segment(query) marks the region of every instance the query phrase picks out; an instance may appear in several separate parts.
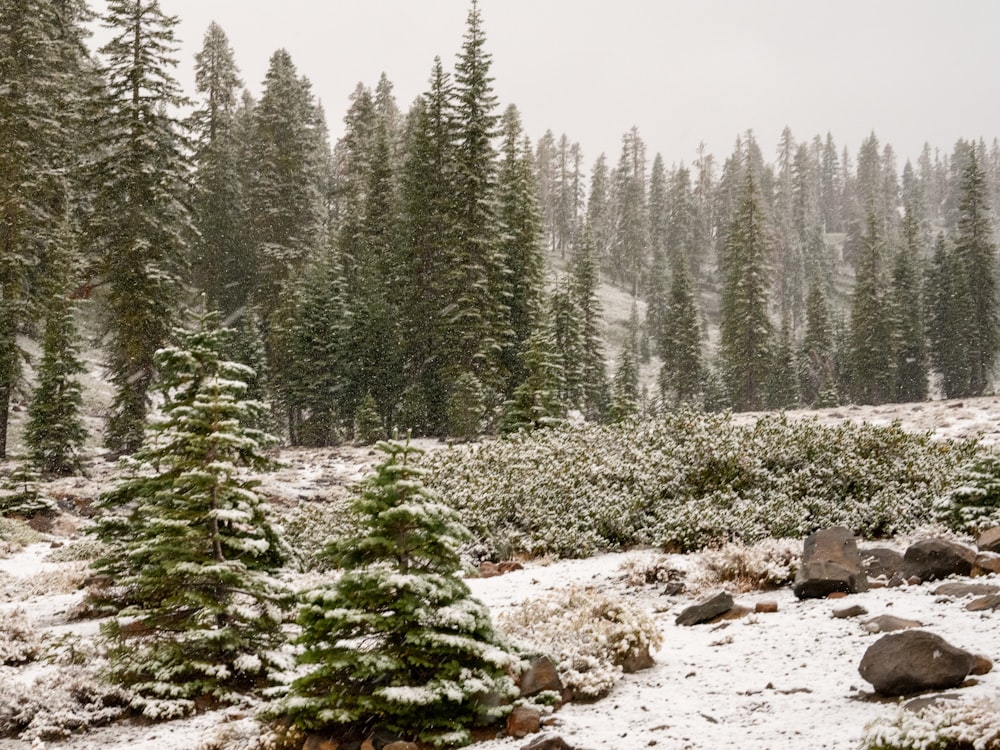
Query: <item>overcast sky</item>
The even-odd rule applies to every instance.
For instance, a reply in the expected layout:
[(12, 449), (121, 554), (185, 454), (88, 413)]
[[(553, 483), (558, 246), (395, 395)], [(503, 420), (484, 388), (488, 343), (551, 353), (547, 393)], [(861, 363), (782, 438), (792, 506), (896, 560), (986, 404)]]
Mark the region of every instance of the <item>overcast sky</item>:
[[(588, 169), (601, 151), (617, 161), (622, 134), (635, 124), (652, 155), (660, 151), (668, 164), (693, 161), (700, 141), (720, 159), (731, 153), (737, 134), (752, 128), (768, 161), (773, 159), (779, 135), (786, 124), (799, 142), (830, 131), (839, 147), (847, 146), (853, 154), (870, 131), (895, 148), (900, 166), (917, 158), (924, 141), (948, 153), (959, 137), (991, 140), (1000, 134), (1000, 97), (995, 80), (1000, 72), (1000, 2), (993, 0), (599, 0), (480, 0), (488, 51), (493, 55), (494, 87), (503, 107), (512, 102), (520, 108), (528, 135), (536, 141), (548, 128), (581, 144)], [(258, 96), (271, 54), (283, 46), (324, 105), (333, 138), (338, 138), (350, 95), (358, 82), (374, 86), (383, 70), (394, 84), (397, 101), (404, 112), (426, 86), (436, 54), (450, 71), (461, 48), (470, 0), (160, 0), (164, 12), (179, 16), (180, 62), (176, 76), (193, 93), (193, 58), (212, 19), (221, 25), (229, 38), (248, 89)]]

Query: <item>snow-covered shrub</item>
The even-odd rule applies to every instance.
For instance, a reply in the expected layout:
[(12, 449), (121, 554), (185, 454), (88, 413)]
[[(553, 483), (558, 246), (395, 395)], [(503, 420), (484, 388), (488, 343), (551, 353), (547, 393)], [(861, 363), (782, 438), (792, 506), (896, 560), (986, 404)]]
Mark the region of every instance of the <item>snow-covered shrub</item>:
[(658, 649), (663, 644), (659, 628), (647, 614), (627, 601), (590, 588), (572, 587), (542, 598), (526, 602), (519, 608), (498, 618), (498, 627), (527, 652), (543, 653), (553, 659), (562, 682), (579, 699), (597, 699), (607, 694), (622, 675), (624, 664), (640, 654)]
[(660, 555), (652, 559), (632, 558), (625, 561), (620, 568), (625, 577), (626, 584), (631, 587), (636, 587), (666, 583), (683, 579), (686, 575), (683, 571), (676, 569), (671, 558), (665, 555)]
[(17, 519), (7, 518), (0, 516), (0, 555), (6, 556), (18, 551), (29, 545), (37, 543), (44, 539), (43, 535), (33, 529), (25, 522)]
[(285, 542), (295, 555), (296, 561), (306, 571), (323, 571), (331, 569), (330, 562), (324, 558), (323, 552), (332, 539), (347, 536), (356, 531), (357, 522), (351, 511), (347, 498), (336, 497), (320, 501), (301, 501), (284, 513), (281, 519)]
[(46, 674), (32, 682), (13, 679), (0, 679), (0, 736), (17, 736), (24, 740), (63, 738), (88, 727), (108, 724), (124, 714), (128, 703), (128, 694), (119, 687), (104, 682), (83, 667), (65, 667), (54, 673)]
[(225, 721), (209, 730), (199, 740), (193, 750), (268, 750), (273, 746), (270, 737), (257, 720), (253, 718), (246, 717), (230, 721)]
[(985, 452), (976, 456), (963, 467), (957, 480), (958, 485), (942, 496), (935, 507), (936, 517), (954, 530), (977, 533), (994, 526), (1000, 525), (1000, 454), (993, 452)]
[(435, 451), (429, 458), (429, 486), (461, 512), (465, 523), (498, 559), (520, 554), (582, 557), (600, 550), (647, 544), (691, 550), (734, 540), (750, 543), (767, 538), (801, 538), (822, 527), (843, 525), (868, 538), (892, 535), (931, 520), (934, 499), (952, 486), (957, 467), (976, 451), (972, 444), (933, 440), (929, 435), (908, 434), (898, 425), (882, 426), (848, 423), (825, 427), (814, 420), (791, 421), (781, 416), (765, 416), (749, 424), (735, 424), (729, 415), (678, 413), (656, 420), (602, 426), (584, 425), (520, 433), (475, 448)]
[(0, 613), (0, 665), (16, 665), (34, 661), (39, 655), (43, 648), (43, 640), (36, 626), (20, 608), (4, 613)]
[(794, 579), (802, 548), (802, 540), (778, 539), (766, 539), (749, 545), (737, 542), (727, 544), (717, 549), (704, 550), (700, 554), (700, 583), (711, 585), (722, 583), (733, 583), (741, 590), (746, 591), (779, 587), (790, 582)]
[(85, 537), (69, 542), (52, 550), (44, 558), (45, 562), (60, 563), (81, 561), (88, 562), (92, 561), (107, 553), (106, 548), (99, 540), (89, 537)]
[(859, 750), (1000, 750), (1000, 700), (994, 697), (987, 697), (966, 703), (946, 701), (928, 706), (917, 712), (901, 707), (892, 713), (867, 723)]

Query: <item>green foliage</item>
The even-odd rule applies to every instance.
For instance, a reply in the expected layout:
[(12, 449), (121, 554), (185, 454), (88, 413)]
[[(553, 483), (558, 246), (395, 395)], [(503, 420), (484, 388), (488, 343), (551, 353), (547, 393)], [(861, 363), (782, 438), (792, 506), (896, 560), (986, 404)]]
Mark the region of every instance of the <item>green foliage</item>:
[(0, 516), (15, 517), (29, 519), (42, 513), (53, 511), (55, 507), (54, 503), (43, 495), (38, 486), (39, 477), (32, 467), (25, 463), (19, 463), (0, 486)]
[(469, 728), (478, 721), (492, 721), (504, 713), (502, 708), (489, 707), (488, 695), (510, 699), (516, 691), (507, 672), (518, 661), (495, 634), (486, 608), (473, 598), (460, 576), (459, 544), (469, 538), (455, 511), (441, 504), (421, 483), (422, 470), (414, 465), (420, 451), (408, 443), (380, 443), (387, 457), (361, 485), (353, 507), (360, 523), (358, 532), (335, 540), (327, 550), (332, 563), (344, 571), (337, 581), (308, 592), (299, 612), (301, 663), (310, 670), (292, 684), (291, 695), (268, 712), (286, 716), (305, 730), (331, 732), (344, 739), (362, 740), (374, 727), (437, 746), (454, 746), (470, 742)]
[(373, 395), (369, 392), (364, 396), (355, 413), (354, 426), (355, 440), (363, 444), (372, 444), (385, 438), (385, 427), (378, 409), (378, 405)]
[(661, 421), (631, 422), (607, 426), (584, 425), (511, 436), (469, 451), (459, 449), (437, 452), (430, 457), (431, 487), (455, 505), (474, 534), (499, 558), (517, 553), (585, 556), (599, 550), (635, 545), (679, 546), (691, 550), (729, 539), (749, 543), (768, 538), (800, 538), (824, 526), (844, 525), (867, 537), (892, 535), (932, 520), (934, 499), (953, 486), (959, 465), (974, 453), (974, 445), (932, 440), (929, 436), (909, 434), (897, 426), (846, 423), (828, 428), (813, 421), (791, 421), (777, 415), (741, 425), (728, 416), (674, 412)]
[(858, 750), (998, 750), (1000, 746), (1000, 726), (998, 704), (995, 698), (988, 696), (974, 700), (958, 702), (944, 701), (932, 704), (918, 711), (905, 707), (899, 707), (889, 714), (869, 723), (866, 728)]
[(470, 373), (466, 373), (456, 378), (447, 405), (447, 434), (451, 437), (460, 440), (473, 440), (481, 433), (486, 413), (486, 393), (482, 384), (476, 376)]
[(241, 693), (266, 684), (281, 663), (275, 651), (281, 640), (282, 586), (271, 576), (287, 555), (265, 515), (265, 506), (248, 471), (268, 470), (273, 463), (261, 452), (271, 439), (247, 424), (263, 406), (243, 399), (248, 368), (220, 359), (221, 334), (203, 317), (200, 331), (177, 333), (181, 344), (158, 351), (156, 361), (163, 400), (162, 417), (154, 422), (140, 450), (124, 465), (130, 473), (98, 501), (102, 512), (94, 532), (108, 549), (92, 566), (97, 573), (110, 576), (124, 593), (124, 609), (102, 629), (111, 649), (110, 677), (136, 691), (135, 705), (152, 718), (164, 718), (192, 711), (196, 698), (233, 703)]
[(990, 527), (1000, 525), (1000, 455), (991, 451), (977, 454), (962, 467), (956, 479), (957, 486), (941, 497), (935, 509), (938, 519), (957, 531), (977, 533)]

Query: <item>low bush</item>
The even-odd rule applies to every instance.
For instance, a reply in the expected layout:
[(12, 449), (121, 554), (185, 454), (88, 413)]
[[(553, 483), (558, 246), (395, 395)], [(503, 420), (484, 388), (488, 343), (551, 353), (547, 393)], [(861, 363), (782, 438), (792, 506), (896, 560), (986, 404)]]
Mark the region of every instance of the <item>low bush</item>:
[(125, 714), (129, 696), (120, 688), (104, 682), (84, 667), (65, 667), (57, 672), (45, 675), (33, 681), (10, 679), (0, 680), (0, 736), (16, 736), (25, 741), (61, 739), (86, 728), (108, 724)]
[(626, 601), (592, 589), (573, 587), (540, 599), (529, 601), (513, 612), (503, 614), (498, 619), (497, 627), (527, 652), (542, 653), (553, 659), (564, 687), (569, 688), (577, 699), (595, 700), (607, 694), (622, 675), (624, 665), (634, 658), (657, 649), (662, 645), (662, 637), (658, 627), (647, 614)]
[(992, 696), (967, 703), (956, 703), (949, 701), (930, 705), (919, 711), (912, 711), (901, 707), (894, 712), (869, 723), (866, 729), (858, 750), (1000, 750), (1000, 701)]
[(35, 624), (19, 608), (5, 613), (0, 613), (0, 665), (12, 666), (32, 662), (39, 656), (44, 647), (43, 640)]
[(984, 452), (975, 456), (960, 468), (956, 481), (957, 485), (941, 497), (935, 508), (937, 518), (953, 530), (975, 534), (993, 526), (1000, 525), (1000, 454), (992, 452)]
[(519, 554), (585, 557), (597, 551), (637, 545), (653, 545), (690, 551), (735, 540), (748, 544), (768, 538), (801, 538), (825, 526), (846, 526), (867, 538), (890, 536), (932, 520), (935, 499), (954, 486), (958, 468), (979, 452), (974, 443), (958, 443), (905, 432), (898, 424), (882, 426), (846, 422), (827, 427), (814, 420), (791, 421), (783, 416), (765, 416), (751, 423), (737, 423), (728, 415), (677, 413), (663, 419), (606, 426), (580, 425), (522, 433), (478, 446), (436, 451), (428, 455), (429, 486), (461, 512), (465, 523), (498, 560)]
[(793, 581), (803, 546), (801, 540), (777, 539), (767, 539), (750, 545), (734, 542), (717, 549), (704, 550), (700, 554), (701, 585), (714, 585), (721, 583), (732, 583), (741, 591), (777, 588)]

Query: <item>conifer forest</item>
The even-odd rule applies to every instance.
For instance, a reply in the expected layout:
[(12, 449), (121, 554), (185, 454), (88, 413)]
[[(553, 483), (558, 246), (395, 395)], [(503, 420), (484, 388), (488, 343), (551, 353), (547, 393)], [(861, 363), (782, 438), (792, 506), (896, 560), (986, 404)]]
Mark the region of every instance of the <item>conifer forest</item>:
[[(357, 84), (335, 143), (307, 79), (284, 49), (272, 54), (259, 99), (247, 94), (225, 31), (212, 23), (196, 58), (196, 91), (181, 91), (175, 79), (175, 19), (150, 0), (113, 1), (101, 22), (112, 34), (100, 50), (88, 48), (91, 13), (85, 1), (4, 0), (2, 22), (2, 234), (0, 238), (0, 456), (6, 455), (8, 414), (21, 403), (30, 409), (24, 447), (40, 471), (70, 472), (85, 434), (79, 420), (79, 348), (98, 344), (114, 394), (102, 439), (110, 451), (125, 455), (140, 448), (156, 379), (155, 353), (204, 313), (215, 312), (226, 357), (252, 368), (250, 396), (268, 404), (267, 427), (289, 445), (321, 445), (407, 433), (458, 438), (551, 426), (569, 418), (609, 421), (687, 407), (736, 411), (978, 395), (991, 389), (998, 333), (994, 213), (1000, 201), (1000, 144), (961, 140), (947, 148), (927, 143), (917, 161), (902, 164), (873, 131), (854, 154), (827, 135), (781, 133), (774, 149), (753, 132), (737, 134), (732, 154), (699, 153), (693, 164), (666, 164), (634, 127), (622, 136), (620, 152), (585, 156), (569, 134), (525, 134), (516, 106), (499, 102), (494, 92), (488, 38), (480, 9), (473, 3), (454, 63), (429, 60), (426, 91), (404, 111), (386, 78)], [(631, 295), (635, 308), (623, 340), (609, 347), (597, 289), (605, 282)], [(25, 338), (39, 343), (27, 379)], [(658, 375), (640, 382), (640, 367), (656, 362)]]
[[(357, 748), (380, 733), (435, 749), (467, 744), (512, 712), (527, 655), (493, 621), (462, 576), (481, 563), (653, 548), (680, 554), (732, 544), (796, 540), (829, 525), (884, 539), (937, 521), (962, 534), (1000, 523), (1000, 460), (980, 444), (906, 434), (898, 425), (831, 427), (765, 415), (749, 427), (733, 414), (976, 397), (994, 393), (1000, 338), (999, 279), (1000, 139), (925, 145), (915, 161), (901, 159), (873, 130), (854, 151), (827, 133), (734, 133), (732, 151), (668, 164), (655, 134), (629, 128), (614, 151), (586, 155), (571, 133), (528, 133), (517, 106), (496, 95), (487, 14), (470, 0), (463, 33), (447, 56), (412, 62), (426, 67), (425, 89), (411, 103), (398, 102), (388, 76), (356, 84), (346, 112), (326, 112), (287, 49), (272, 53), (263, 82), (245, 82), (225, 29), (212, 22), (193, 60), (182, 60), (168, 0), (109, 0), (100, 17), (86, 0), (0, 0), (0, 522), (66, 512), (81, 529), (80, 619), (99, 620), (73, 666), (101, 674), (99, 719), (171, 719), (248, 701), (267, 728), (296, 750), (315, 732)], [(263, 485), (285, 455), (310, 455), (373, 445), (368, 476), (320, 501), (297, 494), (276, 511)], [(70, 509), (42, 495), (40, 484), (87, 477), (94, 469), (108, 485)], [(663, 641), (656, 626), (624, 605), (597, 607), (650, 649)], [(0, 741), (29, 731), (6, 709), (31, 697), (10, 698), (0, 679)], [(98, 428), (91, 412), (95, 377), (108, 404)], [(14, 640), (14, 614), (0, 612), (0, 647)], [(596, 696), (595, 670), (580, 678), (577, 696)], [(194, 66), (193, 90), (178, 83), (180, 65)], [(6, 557), (10, 527), (0, 525), (0, 561)], [(614, 683), (622, 669), (608, 662), (604, 676)]]

